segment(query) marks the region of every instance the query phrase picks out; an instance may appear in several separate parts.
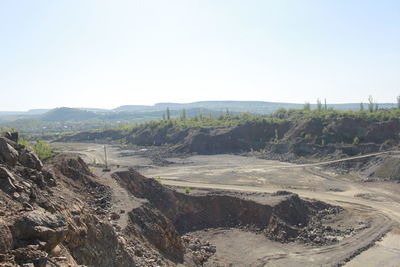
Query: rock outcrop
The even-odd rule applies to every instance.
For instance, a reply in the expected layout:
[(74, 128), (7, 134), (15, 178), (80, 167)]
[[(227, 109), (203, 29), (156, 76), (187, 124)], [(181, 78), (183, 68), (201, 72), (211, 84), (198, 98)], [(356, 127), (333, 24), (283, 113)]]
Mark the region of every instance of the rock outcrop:
[(27, 149), (24, 149), (20, 154), (18, 159), (21, 164), (26, 167), (38, 170), (41, 170), (43, 166), (42, 162), (40, 160), (37, 156), (37, 155)]
[(7, 164), (13, 166), (17, 163), (19, 154), (18, 153), (12, 145), (13, 141), (9, 140), (4, 137), (0, 137), (0, 160), (1, 160)]
[[(182, 262), (185, 251), (179, 236), (165, 217), (160, 218), (156, 209), (143, 210), (142, 216), (151, 220), (143, 220), (143, 224), (130, 222), (124, 230), (113, 222), (111, 209), (111, 192), (110, 188), (98, 182), (96, 177), (81, 158), (76, 155), (60, 154), (48, 160), (44, 166), (33, 152), (9, 139), (7, 134), (0, 138), (1, 145), (0, 164), (0, 266), (30, 266), (34, 267), (57, 266), (67, 267), (88, 266), (113, 267), (134, 266), (176, 266), (176, 262)], [(161, 238), (164, 234), (167, 238)], [(173, 247), (176, 242), (177, 247)]]
[(16, 220), (13, 226), (13, 235), (15, 239), (22, 243), (27, 242), (29, 243), (37, 241), (40, 242), (44, 242), (43, 247), (44, 250), (49, 251), (59, 244), (63, 241), (67, 231), (67, 227), (66, 220), (64, 216), (60, 214), (52, 214), (45, 211), (35, 210), (27, 213), (27, 214), (20, 217)]
[(319, 117), (305, 117), (277, 120), (260, 119), (256, 121), (245, 121), (232, 126), (194, 127), (182, 127), (173, 123), (147, 124), (134, 128), (129, 132), (120, 130), (97, 132), (93, 133), (87, 132), (63, 137), (61, 141), (91, 141), (95, 140), (112, 141), (121, 141), (131, 144), (143, 146), (158, 146), (169, 145), (174, 152), (183, 153), (213, 154), (226, 153), (239, 153), (255, 151), (260, 151), (268, 158), (284, 160), (293, 160), (303, 157), (327, 157), (337, 158), (391, 149), (400, 146), (400, 120), (393, 118), (372, 119), (367, 116), (363, 117), (343, 116), (339, 114)]

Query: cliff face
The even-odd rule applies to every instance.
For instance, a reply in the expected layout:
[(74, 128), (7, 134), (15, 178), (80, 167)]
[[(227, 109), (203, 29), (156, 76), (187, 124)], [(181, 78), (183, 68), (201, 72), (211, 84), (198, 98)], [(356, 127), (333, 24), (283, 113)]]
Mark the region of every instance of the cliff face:
[(233, 126), (195, 127), (179, 127), (171, 122), (158, 125), (145, 125), (134, 128), (130, 133), (116, 130), (91, 133), (82, 133), (63, 137), (60, 141), (89, 141), (100, 140), (109, 141), (121, 140), (127, 143), (144, 146), (160, 146), (166, 144), (171, 145), (176, 152), (205, 154), (236, 153), (255, 151), (261, 151), (271, 158), (290, 160), (300, 157), (315, 156), (328, 156), (339, 157), (343, 155), (351, 156), (361, 153), (369, 153), (398, 147), (400, 143), (400, 119), (391, 119), (379, 121), (370, 120), (363, 118), (342, 117), (305, 118), (293, 120), (289, 119), (281, 122), (263, 121), (254, 122), (250, 121)]

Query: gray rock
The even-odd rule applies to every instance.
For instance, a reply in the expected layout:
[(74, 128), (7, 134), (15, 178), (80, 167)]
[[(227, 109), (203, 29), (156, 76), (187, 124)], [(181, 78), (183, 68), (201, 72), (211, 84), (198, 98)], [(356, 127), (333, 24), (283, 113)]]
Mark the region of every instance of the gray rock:
[(13, 141), (7, 141), (7, 139), (3, 137), (0, 137), (0, 159), (1, 159), (8, 164), (13, 166), (17, 163), (18, 159), (18, 152), (8, 143)]
[(63, 215), (57, 214), (51, 214), (47, 212), (35, 210), (20, 218), (16, 221), (13, 228), (14, 230), (14, 236), (16, 240), (20, 240), (27, 241), (31, 240), (33, 241), (37, 239), (46, 242), (45, 248), (48, 252), (57, 245), (64, 240), (65, 235), (67, 231), (67, 224), (65, 219)]
[(14, 141), (12, 142), (18, 143), (19, 135), (19, 133), (17, 132), (6, 132), (2, 133), (2, 136), (8, 139)]
[(14, 183), (15, 182), (15, 178), (12, 173), (5, 168), (4, 167), (0, 167), (0, 188), (4, 191), (8, 193), (12, 193), (16, 191), (17, 188), (16, 187)]
[(12, 132), (9, 139), (15, 142), (16, 143), (18, 143), (19, 137), (19, 133), (17, 132)]
[(38, 159), (37, 155), (32, 152), (28, 150), (24, 150), (19, 156), (19, 161), (23, 166), (35, 169), (40, 170), (42, 169), (43, 165), (39, 158)]
[(10, 230), (6, 223), (1, 219), (0, 220), (0, 253), (4, 254), (11, 250), (13, 247), (13, 238)]

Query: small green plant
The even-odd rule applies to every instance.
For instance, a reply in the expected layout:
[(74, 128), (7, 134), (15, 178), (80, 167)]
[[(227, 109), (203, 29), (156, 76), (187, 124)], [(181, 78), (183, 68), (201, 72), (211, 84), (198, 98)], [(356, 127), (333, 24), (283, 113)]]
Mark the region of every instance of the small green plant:
[(325, 146), (325, 140), (323, 138), (321, 141), (321, 145), (324, 146)]
[(312, 135), (310, 134), (305, 134), (304, 138), (307, 139), (311, 139), (312, 137)]
[(33, 150), (35, 153), (41, 160), (45, 160), (54, 156), (54, 154), (50, 146), (47, 142), (39, 140), (37, 140), (35, 144), (33, 146)]
[(360, 143), (360, 139), (358, 137), (354, 137), (353, 142), (354, 145), (358, 145)]
[(187, 187), (185, 187), (184, 192), (185, 190), (185, 194), (191, 194), (191, 190), (192, 192), (191, 188)]
[(32, 149), (27, 140), (22, 137), (21, 136), (18, 140), (18, 143), (26, 147), (26, 148), (31, 150)]
[(160, 184), (162, 184), (162, 180), (160, 176), (158, 176), (155, 180)]
[(95, 165), (97, 164), (97, 162), (96, 158), (93, 158), (92, 160), (92, 164)]

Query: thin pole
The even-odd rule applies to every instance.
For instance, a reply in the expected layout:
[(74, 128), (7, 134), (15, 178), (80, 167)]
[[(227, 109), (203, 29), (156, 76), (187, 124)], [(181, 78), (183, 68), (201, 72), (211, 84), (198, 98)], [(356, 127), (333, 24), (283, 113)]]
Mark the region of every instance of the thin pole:
[(107, 161), (107, 157), (106, 146), (104, 146), (105, 160), (105, 167), (107, 170), (108, 166)]

